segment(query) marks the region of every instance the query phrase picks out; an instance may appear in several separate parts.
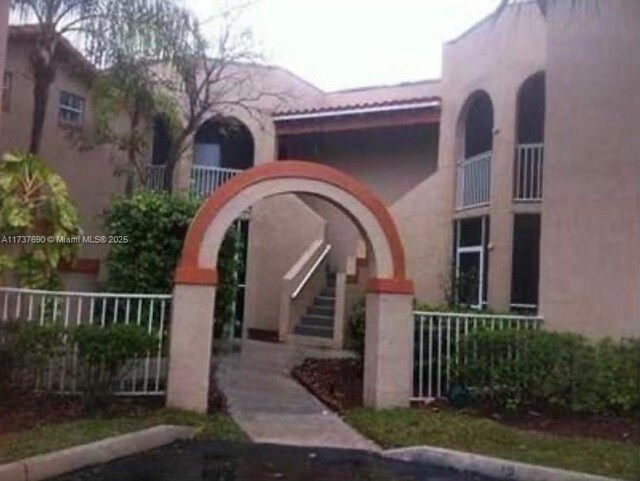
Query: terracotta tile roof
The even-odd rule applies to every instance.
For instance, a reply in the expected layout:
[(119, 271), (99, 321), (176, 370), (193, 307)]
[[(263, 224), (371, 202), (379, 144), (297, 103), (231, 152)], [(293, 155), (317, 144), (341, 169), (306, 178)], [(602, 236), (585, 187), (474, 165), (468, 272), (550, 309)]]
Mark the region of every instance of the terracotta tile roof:
[(323, 114), (353, 110), (368, 109), (409, 106), (416, 104), (433, 103), (436, 108), (440, 103), (439, 90), (439, 81), (420, 81), (422, 82), (405, 83), (396, 85), (369, 87), (333, 92), (329, 92), (318, 98), (311, 99), (307, 102), (303, 102), (295, 108), (278, 110), (274, 113), (274, 117), (280, 117), (296, 115)]

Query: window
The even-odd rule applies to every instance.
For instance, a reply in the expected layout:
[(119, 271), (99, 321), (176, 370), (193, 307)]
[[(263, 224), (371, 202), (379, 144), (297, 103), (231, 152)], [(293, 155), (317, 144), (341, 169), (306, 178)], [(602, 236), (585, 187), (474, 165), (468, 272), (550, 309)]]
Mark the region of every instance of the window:
[(2, 111), (6, 112), (10, 111), (11, 102), (12, 82), (13, 78), (11, 72), (5, 70), (3, 82), (2, 97)]
[(76, 125), (81, 125), (83, 121), (84, 107), (85, 101), (83, 97), (64, 91), (61, 91), (60, 98), (59, 119), (61, 123)]

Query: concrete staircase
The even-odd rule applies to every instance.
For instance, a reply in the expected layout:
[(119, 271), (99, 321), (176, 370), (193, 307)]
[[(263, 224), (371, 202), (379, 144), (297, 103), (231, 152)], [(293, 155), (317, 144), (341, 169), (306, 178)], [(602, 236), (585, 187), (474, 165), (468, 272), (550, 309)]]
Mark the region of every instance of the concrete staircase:
[(294, 335), (327, 339), (333, 339), (336, 290), (336, 275), (328, 272), (326, 284), (320, 295), (315, 298), (313, 304), (308, 308), (306, 313), (301, 317), (298, 323), (294, 328)]

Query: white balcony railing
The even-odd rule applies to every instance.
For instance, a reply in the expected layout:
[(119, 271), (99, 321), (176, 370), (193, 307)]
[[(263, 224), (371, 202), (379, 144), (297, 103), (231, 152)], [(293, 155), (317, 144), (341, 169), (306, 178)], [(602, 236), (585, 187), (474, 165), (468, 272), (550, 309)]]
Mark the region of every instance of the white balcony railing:
[(152, 190), (164, 190), (166, 186), (165, 185), (165, 174), (166, 170), (165, 165), (152, 165), (147, 167), (146, 187)]
[[(206, 197), (230, 179), (244, 170), (218, 167), (202, 166), (195, 165), (191, 167), (190, 182), (190, 191), (195, 194), (201, 197)], [(152, 190), (164, 190), (167, 188), (166, 181), (166, 167), (163, 165), (153, 165), (146, 168), (147, 172), (146, 187)]]
[(490, 200), (492, 151), (488, 151), (463, 160), (458, 163), (457, 184), (457, 198), (456, 207), (460, 209), (479, 206), (488, 204)]
[(191, 184), (190, 188), (192, 192), (201, 197), (206, 197), (221, 186), (221, 185), (240, 173), (244, 171), (240, 169), (235, 169), (218, 167), (202, 166), (193, 166), (191, 169)]
[(531, 144), (521, 144), (516, 147), (514, 183), (514, 200), (519, 201), (540, 201), (543, 197), (543, 174), (544, 144), (540, 143), (533, 143)]

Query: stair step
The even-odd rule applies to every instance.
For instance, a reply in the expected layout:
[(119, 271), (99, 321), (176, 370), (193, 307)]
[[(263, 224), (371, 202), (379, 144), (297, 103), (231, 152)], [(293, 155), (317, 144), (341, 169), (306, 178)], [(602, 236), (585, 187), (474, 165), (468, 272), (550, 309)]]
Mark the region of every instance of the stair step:
[(333, 328), (333, 318), (331, 317), (315, 315), (303, 315), (300, 319), (299, 325), (305, 327), (316, 327)]
[(307, 310), (307, 314), (312, 315), (318, 315), (325, 316), (333, 318), (334, 314), (334, 309), (333, 305), (329, 306), (330, 305), (311, 305)]
[(336, 278), (335, 276), (333, 277), (328, 277), (326, 281), (326, 286), (329, 287), (335, 288), (336, 284)]
[(320, 327), (312, 326), (307, 326), (297, 325), (294, 329), (294, 333), (298, 335), (317, 337), (326, 338), (333, 338), (333, 328)]
[(331, 288), (327, 287), (321, 292), (321, 296), (330, 297), (336, 298), (335, 297), (336, 291), (335, 287)]
[(315, 298), (314, 303), (315, 306), (329, 306), (333, 307), (335, 304), (335, 297), (319, 296)]

